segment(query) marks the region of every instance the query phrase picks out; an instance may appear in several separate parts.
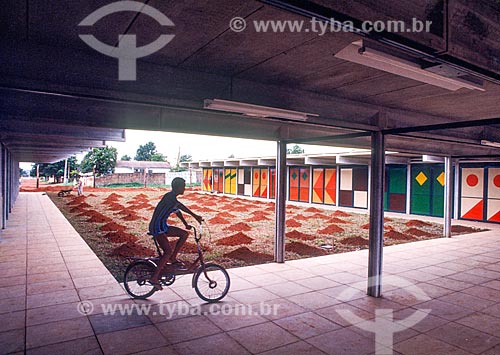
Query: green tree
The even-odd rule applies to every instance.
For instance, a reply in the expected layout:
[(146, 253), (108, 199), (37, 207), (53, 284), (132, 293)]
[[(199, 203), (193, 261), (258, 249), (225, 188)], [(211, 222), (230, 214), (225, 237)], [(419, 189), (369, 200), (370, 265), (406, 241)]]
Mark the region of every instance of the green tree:
[(191, 162), (192, 160), (192, 156), (190, 155), (181, 155), (179, 159), (179, 162)]
[[(30, 176), (36, 177), (36, 166), (39, 165), (39, 172), (40, 176), (49, 177), (55, 176), (57, 178), (61, 178), (64, 174), (65, 160), (63, 160), (53, 163), (37, 163), (33, 164), (30, 172)], [(75, 156), (73, 156), (68, 158), (68, 168), (70, 172), (70, 177), (72, 173), (78, 169), (78, 164)]]
[(136, 161), (151, 161), (153, 155), (157, 154), (156, 150), (156, 146), (155, 143), (151, 141), (143, 145), (142, 146), (141, 144), (137, 150), (135, 158)]
[(302, 154), (304, 153), (304, 149), (298, 145), (296, 143), (291, 149), (287, 149), (287, 154)]
[(157, 161), (162, 162), (166, 161), (166, 157), (163, 154), (159, 153), (155, 153), (151, 155), (150, 161)]
[(125, 161), (130, 161), (131, 159), (131, 157), (127, 155), (123, 155), (120, 160)]
[(81, 166), (81, 170), (85, 173), (92, 172), (95, 165), (96, 175), (103, 175), (108, 174), (113, 172), (116, 165), (117, 155), (117, 149), (113, 147), (105, 147), (97, 148), (93, 148), (90, 152), (86, 154), (82, 161)]

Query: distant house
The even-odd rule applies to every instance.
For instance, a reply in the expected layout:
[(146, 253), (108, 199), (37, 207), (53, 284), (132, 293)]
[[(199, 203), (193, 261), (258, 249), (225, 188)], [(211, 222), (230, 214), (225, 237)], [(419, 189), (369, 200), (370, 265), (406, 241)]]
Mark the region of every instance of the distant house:
[(118, 174), (125, 173), (144, 172), (146, 169), (146, 173), (165, 173), (170, 172), (171, 166), (168, 162), (148, 161), (125, 161), (119, 160), (116, 162), (115, 173)]

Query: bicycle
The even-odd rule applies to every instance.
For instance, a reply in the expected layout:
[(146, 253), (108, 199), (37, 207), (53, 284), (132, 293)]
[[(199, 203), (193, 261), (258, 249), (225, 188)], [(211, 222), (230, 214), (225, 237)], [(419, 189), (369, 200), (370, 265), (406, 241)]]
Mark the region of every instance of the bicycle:
[[(223, 266), (213, 263), (205, 263), (202, 249), (200, 243), (202, 236), (202, 226), (200, 223), (198, 235), (196, 228), (193, 227), (194, 237), (196, 243), (198, 258), (185, 268), (179, 269), (168, 263), (162, 271), (159, 281), (162, 286), (171, 286), (175, 281), (178, 275), (193, 273), (192, 286), (199, 297), (206, 302), (213, 303), (221, 300), (227, 295), (230, 285), (230, 280), (229, 275)], [(127, 268), (124, 275), (124, 285), (128, 294), (134, 298), (141, 299), (146, 299), (152, 295), (157, 291), (153, 284), (149, 281), (157, 267), (159, 260), (162, 256), (162, 252), (155, 237), (153, 238), (158, 253), (158, 257), (142, 258), (136, 258)]]

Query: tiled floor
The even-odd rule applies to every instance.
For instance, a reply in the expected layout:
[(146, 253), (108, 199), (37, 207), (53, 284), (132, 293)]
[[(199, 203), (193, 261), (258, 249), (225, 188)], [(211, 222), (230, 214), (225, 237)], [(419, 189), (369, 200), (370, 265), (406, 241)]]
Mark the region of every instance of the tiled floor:
[[(389, 247), (384, 251), (384, 298), (376, 299), (365, 296), (367, 251), (362, 251), (230, 270), (232, 285), (230, 293), (217, 309), (202, 304), (191, 287), (189, 277), (180, 278), (172, 288), (157, 293), (147, 301), (132, 301), (90, 249), (46, 196), (39, 194), (21, 194), (8, 222), (8, 228), (0, 233), (0, 353), (55, 354), (221, 354), (232, 355), (255, 354), (310, 354), (440, 354), (500, 354), (500, 226), (490, 226), (491, 231), (445, 239), (439, 239)], [(130, 315), (106, 314), (105, 306), (138, 307)], [(88, 316), (77, 311), (81, 301), (90, 301), (94, 309)]]

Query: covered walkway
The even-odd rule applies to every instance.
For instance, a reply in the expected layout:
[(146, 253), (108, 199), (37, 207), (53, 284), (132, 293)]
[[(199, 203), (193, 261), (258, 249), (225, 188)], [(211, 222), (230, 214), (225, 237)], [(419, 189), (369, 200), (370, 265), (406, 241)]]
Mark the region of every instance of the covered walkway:
[[(445, 239), (438, 239), (387, 247), (384, 254), (383, 298), (366, 297), (367, 250), (308, 259), (231, 269), (232, 289), (222, 304), (226, 311), (245, 305), (253, 304), (254, 315), (216, 314), (220, 310), (202, 306), (189, 284), (189, 276), (177, 281), (172, 288), (158, 293), (148, 301), (132, 301), (70, 224), (45, 195), (21, 193), (13, 210), (6, 229), (0, 232), (0, 345), (0, 353), (57, 354), (302, 354), (456, 354), (499, 354), (500, 348), (500, 226), (486, 225), (491, 231)], [(130, 315), (104, 315), (101, 305), (150, 305), (149, 314), (138, 314), (138, 308)], [(387, 339), (365, 329), (376, 321), (375, 329), (394, 330), (394, 353), (387, 348)], [(78, 311), (80, 301), (90, 301), (94, 311), (87, 315)], [(197, 309), (207, 313), (200, 315), (184, 314), (183, 309)], [(413, 314), (424, 319), (414, 324), (408, 324)], [(262, 305), (277, 306), (277, 313)], [(170, 305), (169, 313), (161, 303)]]

